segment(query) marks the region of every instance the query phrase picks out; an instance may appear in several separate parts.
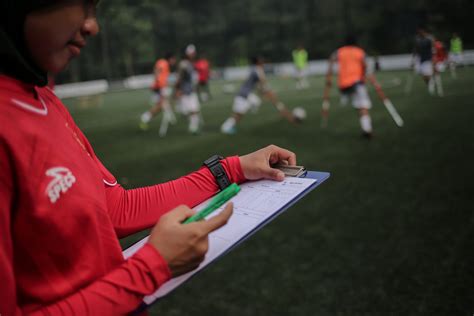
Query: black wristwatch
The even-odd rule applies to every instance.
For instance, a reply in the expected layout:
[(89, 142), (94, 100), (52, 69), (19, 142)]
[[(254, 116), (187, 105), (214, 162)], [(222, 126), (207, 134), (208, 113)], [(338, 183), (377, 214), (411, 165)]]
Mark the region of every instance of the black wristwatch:
[(224, 168), (220, 162), (223, 158), (223, 157), (218, 155), (214, 155), (208, 159), (203, 163), (210, 171), (213, 175), (221, 191), (228, 187), (231, 183), (228, 176), (227, 175)]

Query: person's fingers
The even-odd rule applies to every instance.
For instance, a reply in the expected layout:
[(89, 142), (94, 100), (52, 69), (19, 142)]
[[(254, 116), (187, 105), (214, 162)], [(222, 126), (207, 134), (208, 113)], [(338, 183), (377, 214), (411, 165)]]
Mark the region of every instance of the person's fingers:
[(289, 165), (296, 165), (296, 154), (288, 150), (281, 148), (277, 146), (271, 146), (271, 150), (272, 150), (270, 159), (270, 163), (272, 164), (285, 160), (287, 161)]
[(211, 232), (216, 230), (225, 225), (228, 221), (233, 212), (233, 203), (228, 203), (222, 212), (206, 221), (202, 223), (205, 227), (206, 232), (210, 233)]
[(264, 177), (265, 178), (270, 180), (279, 181), (283, 181), (285, 178), (285, 173), (280, 170), (272, 168), (269, 167), (264, 170), (263, 169)]
[(186, 220), (188, 218), (195, 214), (195, 211), (186, 206), (182, 205), (183, 206), (179, 206), (170, 212), (169, 215), (173, 220), (173, 221), (182, 222)]

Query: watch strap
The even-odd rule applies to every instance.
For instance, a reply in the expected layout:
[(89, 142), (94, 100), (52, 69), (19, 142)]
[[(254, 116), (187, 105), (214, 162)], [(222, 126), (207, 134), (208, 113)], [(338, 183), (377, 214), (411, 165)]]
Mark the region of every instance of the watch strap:
[(223, 166), (220, 161), (224, 158), (223, 157), (218, 155), (214, 155), (208, 159), (203, 163), (210, 171), (214, 177), (218, 185), (220, 190), (223, 190), (228, 187), (231, 183), (227, 174)]

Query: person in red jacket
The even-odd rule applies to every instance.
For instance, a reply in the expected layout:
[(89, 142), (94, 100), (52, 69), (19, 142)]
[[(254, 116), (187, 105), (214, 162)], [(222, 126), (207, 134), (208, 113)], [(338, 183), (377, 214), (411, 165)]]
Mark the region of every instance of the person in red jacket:
[[(79, 56), (89, 37), (96, 35), (99, 29), (95, 16), (96, 1), (88, 0), (1, 0), (0, 6), (0, 132), (0, 315), (125, 315), (135, 310), (145, 296), (152, 293), (171, 277), (180, 275), (197, 267), (203, 259), (208, 247), (208, 234), (226, 223), (232, 212), (232, 204), (228, 205), (223, 212), (207, 221), (183, 225), (182, 221), (193, 214), (192, 207), (213, 195), (221, 188), (209, 169), (205, 167), (179, 179), (158, 185), (126, 191), (99, 160), (87, 139), (74, 122), (66, 108), (47, 85), (47, 74), (60, 72), (73, 57)], [(219, 161), (230, 181), (239, 183), (249, 180), (264, 178), (282, 180), (284, 176), (281, 171), (271, 168), (271, 164), (279, 162), (296, 163), (295, 154), (272, 145), (248, 155), (231, 157)], [(153, 228), (148, 244), (126, 261), (123, 257), (118, 239), (147, 228)]]

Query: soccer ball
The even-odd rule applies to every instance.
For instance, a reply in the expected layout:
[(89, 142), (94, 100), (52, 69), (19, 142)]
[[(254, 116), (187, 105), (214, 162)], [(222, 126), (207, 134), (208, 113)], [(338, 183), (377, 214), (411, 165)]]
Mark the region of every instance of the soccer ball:
[(300, 122), (306, 119), (307, 115), (305, 109), (301, 107), (295, 107), (292, 112), (294, 119)]

